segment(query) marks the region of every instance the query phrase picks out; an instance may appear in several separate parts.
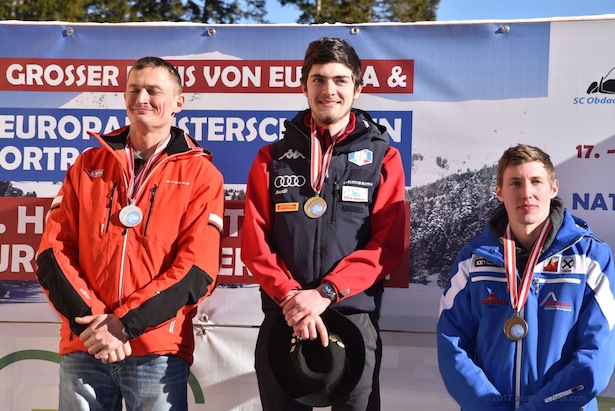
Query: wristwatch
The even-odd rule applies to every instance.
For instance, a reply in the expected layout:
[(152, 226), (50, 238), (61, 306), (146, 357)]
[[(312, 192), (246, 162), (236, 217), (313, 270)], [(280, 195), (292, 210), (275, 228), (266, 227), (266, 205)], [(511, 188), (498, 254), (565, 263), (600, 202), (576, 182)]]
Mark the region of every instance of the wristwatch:
[(330, 298), (331, 302), (335, 302), (337, 299), (337, 293), (335, 289), (331, 283), (329, 282), (325, 282), (324, 281), (322, 290), (325, 297)]

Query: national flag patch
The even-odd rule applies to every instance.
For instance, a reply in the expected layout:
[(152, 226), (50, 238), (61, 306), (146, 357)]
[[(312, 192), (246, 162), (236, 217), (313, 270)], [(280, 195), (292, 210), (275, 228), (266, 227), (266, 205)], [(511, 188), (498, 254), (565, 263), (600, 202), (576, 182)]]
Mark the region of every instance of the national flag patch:
[(373, 162), (373, 152), (367, 148), (362, 150), (350, 153), (348, 157), (348, 161), (359, 166), (362, 166), (370, 164)]

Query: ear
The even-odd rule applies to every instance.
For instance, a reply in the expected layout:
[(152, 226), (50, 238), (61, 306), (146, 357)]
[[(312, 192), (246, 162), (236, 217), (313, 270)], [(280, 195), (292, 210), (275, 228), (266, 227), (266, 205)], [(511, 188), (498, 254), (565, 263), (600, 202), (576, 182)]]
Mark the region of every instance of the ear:
[(176, 107), (174, 111), (174, 114), (176, 114), (182, 111), (185, 103), (185, 97), (183, 94), (181, 94), (177, 96), (176, 97), (175, 105)]
[(501, 188), (500, 186), (496, 184), (496, 186), (495, 190), (496, 196), (500, 202), (504, 202), (503, 201), (501, 194)]
[(363, 87), (363, 85), (359, 85), (355, 91), (354, 94), (353, 100), (356, 100), (359, 96), (362, 91)]
[(553, 198), (557, 196), (559, 191), (559, 182), (558, 180), (554, 180), (552, 183), (552, 191), (551, 198)]
[(306, 84), (302, 83), (301, 84), (301, 88), (303, 93), (307, 98), (307, 89)]

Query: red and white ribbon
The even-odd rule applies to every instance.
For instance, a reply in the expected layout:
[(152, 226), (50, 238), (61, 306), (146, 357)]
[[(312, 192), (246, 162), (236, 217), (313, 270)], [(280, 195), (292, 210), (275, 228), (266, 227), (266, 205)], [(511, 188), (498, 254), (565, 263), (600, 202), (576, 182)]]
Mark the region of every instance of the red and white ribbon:
[(510, 295), (511, 305), (514, 311), (519, 314), (526, 303), (534, 273), (534, 268), (537, 262), (548, 233), (552, 226), (551, 220), (547, 219), (538, 238), (534, 244), (530, 253), (521, 281), (521, 287), (518, 293), (518, 283), (516, 273), (516, 256), (515, 243), (509, 223), (503, 236), (506, 277)]
[(323, 157), (320, 141), (317, 136), (317, 129), (314, 123), (310, 121), (311, 129), (311, 150), (310, 173), (310, 179), (311, 185), (315, 193), (319, 194), (322, 188), (328, 169), (335, 144), (335, 140), (334, 139), (325, 152)]
[(128, 164), (128, 173), (129, 179), (128, 183), (129, 197), (133, 199), (144, 179), (150, 166), (153, 165), (162, 154), (171, 139), (170, 133), (166, 138), (162, 140), (158, 143), (154, 152), (147, 161), (137, 172), (135, 176), (134, 167), (134, 155), (129, 136), (125, 146), (125, 152)]

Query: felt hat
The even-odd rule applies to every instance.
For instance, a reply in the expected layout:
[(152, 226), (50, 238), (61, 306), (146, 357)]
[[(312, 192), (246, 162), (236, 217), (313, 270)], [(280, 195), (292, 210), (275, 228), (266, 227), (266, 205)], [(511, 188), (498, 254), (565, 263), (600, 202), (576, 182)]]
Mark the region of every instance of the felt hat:
[(329, 347), (323, 347), (319, 337), (315, 340), (302, 340), (292, 336), (293, 329), (287, 325), (284, 316), (280, 315), (273, 325), (268, 339), (269, 363), (278, 383), (294, 400), (302, 404), (315, 407), (329, 406), (345, 399), (355, 387), (363, 372), (365, 360), (365, 345), (360, 331), (355, 324), (343, 315), (329, 307), (321, 316), (329, 334)]

